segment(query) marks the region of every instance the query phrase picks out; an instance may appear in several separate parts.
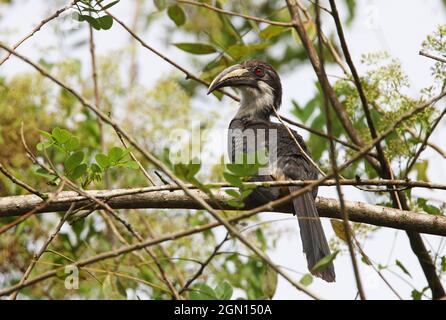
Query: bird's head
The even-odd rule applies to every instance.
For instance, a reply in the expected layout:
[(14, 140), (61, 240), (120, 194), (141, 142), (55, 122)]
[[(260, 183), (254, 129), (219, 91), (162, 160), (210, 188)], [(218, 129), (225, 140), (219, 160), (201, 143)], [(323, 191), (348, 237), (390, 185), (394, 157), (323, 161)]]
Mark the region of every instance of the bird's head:
[(216, 76), (209, 87), (208, 94), (218, 89), (225, 87), (235, 87), (241, 92), (241, 103), (238, 115), (240, 117), (246, 116), (259, 117), (269, 117), (272, 113), (274, 108), (279, 109), (282, 98), (282, 89), (280, 79), (277, 73), (272, 66), (262, 61), (254, 60), (249, 60), (229, 67)]

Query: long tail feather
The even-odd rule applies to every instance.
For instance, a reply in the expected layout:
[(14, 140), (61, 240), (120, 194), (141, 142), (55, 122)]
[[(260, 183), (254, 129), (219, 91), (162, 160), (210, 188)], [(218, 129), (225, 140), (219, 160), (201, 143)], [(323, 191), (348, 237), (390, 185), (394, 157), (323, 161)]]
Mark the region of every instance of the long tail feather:
[[(335, 276), (334, 265), (331, 263), (324, 269), (317, 272), (311, 271), (316, 264), (316, 263), (326, 256), (330, 254), (330, 250), (321, 224), (314, 200), (310, 193), (305, 193), (305, 194), (294, 199), (293, 200), (294, 208), (298, 218), (300, 228), (300, 232), (303, 246), (303, 250), (307, 259), (308, 268), (314, 275), (323, 279), (328, 282), (335, 282)], [(291, 192), (297, 191), (299, 187), (290, 187)]]

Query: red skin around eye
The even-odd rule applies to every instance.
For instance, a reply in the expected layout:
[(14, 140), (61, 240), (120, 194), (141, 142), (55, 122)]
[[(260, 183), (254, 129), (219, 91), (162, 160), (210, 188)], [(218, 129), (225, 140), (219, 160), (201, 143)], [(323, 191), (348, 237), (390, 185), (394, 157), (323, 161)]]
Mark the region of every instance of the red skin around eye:
[(264, 73), (263, 69), (259, 68), (258, 68), (256, 69), (255, 70), (255, 74), (258, 76), (263, 76), (264, 74)]

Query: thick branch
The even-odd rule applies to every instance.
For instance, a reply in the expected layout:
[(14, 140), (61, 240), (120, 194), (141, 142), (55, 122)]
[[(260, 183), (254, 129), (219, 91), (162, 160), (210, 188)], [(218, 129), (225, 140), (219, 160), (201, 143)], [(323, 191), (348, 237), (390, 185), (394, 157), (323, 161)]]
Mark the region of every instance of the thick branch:
[[(346, 202), (345, 207), (351, 221), (352, 221), (405, 230), (411, 230), (423, 233), (446, 236), (446, 217), (413, 212), (402, 211), (396, 209), (356, 202)], [(116, 209), (203, 209), (199, 205), (182, 191), (157, 191), (145, 193), (139, 193), (113, 197), (118, 192), (132, 193), (130, 188), (126, 190), (97, 190), (87, 191), (90, 195), (103, 200), (110, 198), (107, 202), (110, 207)], [(21, 215), (40, 205), (44, 201), (35, 195), (26, 195), (0, 198), (0, 217)], [(39, 213), (63, 211), (68, 209), (72, 203), (76, 202), (75, 209), (92, 203), (74, 191), (61, 192), (50, 204), (38, 211)], [(338, 201), (333, 199), (318, 198), (317, 205), (319, 213), (323, 217), (342, 219)], [(216, 198), (220, 203), (212, 203), (203, 192), (190, 190), (197, 195), (201, 197), (214, 207), (231, 210), (230, 206), (224, 201), (229, 199), (226, 194), (222, 192), (217, 193)], [(277, 212), (292, 213), (292, 208), (286, 206), (273, 210)], [(245, 209), (255, 208), (258, 204), (250, 204)]]

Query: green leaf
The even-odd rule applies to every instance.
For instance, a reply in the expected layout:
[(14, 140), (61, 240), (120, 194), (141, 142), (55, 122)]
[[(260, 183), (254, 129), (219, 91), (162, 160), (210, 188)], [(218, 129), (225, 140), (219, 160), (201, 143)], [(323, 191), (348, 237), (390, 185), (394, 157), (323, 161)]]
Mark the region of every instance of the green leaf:
[(94, 29), (99, 30), (101, 29), (101, 24), (98, 19), (91, 17), (93, 16), (85, 15), (78, 15), (78, 19), (80, 22), (85, 21), (89, 23)]
[(139, 169), (139, 164), (135, 161), (130, 161), (126, 162), (126, 167), (130, 169), (137, 170)]
[(349, 26), (350, 26), (352, 22), (355, 15), (356, 3), (356, 1), (354, 0), (347, 0), (345, 1), (347, 6), (348, 12), (349, 13), (347, 18), (346, 19), (346, 25)]
[(189, 294), (189, 299), (192, 300), (218, 300), (217, 296), (215, 292), (212, 288), (207, 285), (203, 283), (201, 283), (193, 286)]
[(244, 199), (245, 199), (254, 191), (255, 187), (249, 187), (249, 188), (242, 191), (241, 194), (241, 198)]
[(97, 154), (95, 158), (98, 164), (104, 169), (108, 168), (110, 165), (110, 160), (106, 155), (102, 154)]
[(167, 13), (170, 18), (178, 27), (183, 25), (186, 21), (186, 16), (183, 10), (180, 6), (174, 5), (176, 6), (173, 6), (169, 7)]
[(247, 45), (243, 44), (236, 44), (231, 46), (227, 48), (226, 53), (230, 56), (235, 60), (240, 60), (247, 57), (252, 55), (258, 51), (260, 51), (265, 49), (270, 45), (266, 42), (264, 43)]
[(303, 107), (299, 105), (297, 101), (293, 100), (292, 103), (294, 107), (293, 112), (302, 122), (306, 123), (311, 116), (317, 108), (318, 106), (319, 100), (317, 99), (312, 99)]
[(426, 213), (433, 215), (442, 215), (442, 211), (439, 208), (432, 205), (428, 204), (426, 199), (422, 198), (418, 198), (417, 201), (417, 205), (421, 207)]
[(126, 299), (127, 295), (127, 293), (119, 278), (116, 278), (116, 286), (119, 293), (122, 297)]
[(174, 45), (178, 48), (186, 52), (194, 54), (201, 55), (209, 54), (217, 52), (215, 48), (212, 46), (207, 44), (197, 43), (175, 43)]
[(36, 147), (38, 151), (44, 151), (42, 150), (46, 149), (54, 144), (53, 141), (46, 140), (48, 141), (45, 141), (38, 143)]
[(119, 162), (123, 157), (124, 155), (124, 150), (121, 148), (117, 147), (114, 147), (109, 151), (108, 156), (108, 160), (109, 158), (110, 162), (115, 163)]
[(240, 178), (232, 174), (225, 172), (223, 174), (224, 179), (230, 184), (235, 187), (239, 187), (239, 188), (243, 187), (243, 184)]
[(94, 173), (102, 173), (102, 170), (100, 166), (96, 164), (92, 164), (90, 167), (90, 170)]
[(339, 250), (336, 250), (336, 251), (326, 256), (316, 263), (312, 270), (314, 272), (318, 272), (326, 268), (329, 264), (333, 262), (334, 258), (335, 259), (339, 252)]
[(230, 300), (233, 294), (233, 289), (231, 285), (226, 281), (225, 281), (221, 283), (215, 288), (215, 293), (218, 300)]
[(428, 287), (424, 288), (423, 287), (422, 291), (415, 290), (417, 289), (412, 290), (411, 295), (414, 301), (415, 300), (421, 300), (424, 293), (428, 288)]
[(117, 4), (120, 0), (116, 0), (106, 5), (102, 8), (102, 10), (106, 10), (112, 7)]
[(311, 274), (305, 274), (300, 280), (299, 282), (303, 285), (306, 286), (312, 285), (310, 284), (313, 282), (313, 278)]
[(441, 259), (441, 270), (442, 272), (446, 272), (446, 256), (442, 256)]
[(83, 152), (81, 151), (79, 151), (74, 153), (67, 158), (64, 163), (65, 170), (66, 172), (70, 172), (72, 171), (83, 162), (84, 158), (85, 157)]
[(396, 261), (395, 260), (397, 266), (407, 275), (410, 277), (412, 277), (408, 270), (405, 267), (397, 258)]
[(231, 199), (227, 201), (227, 205), (228, 204), (232, 207), (240, 209), (244, 207), (244, 203), (241, 202), (241, 201), (233, 199)]
[(71, 134), (67, 130), (56, 127), (52, 131), (52, 135), (55, 140), (60, 144), (64, 144), (65, 143), (71, 138)]
[(159, 11), (164, 10), (167, 6), (167, 1), (165, 0), (154, 0), (154, 3), (157, 8)]
[(266, 267), (265, 275), (264, 279), (262, 283), (262, 290), (266, 297), (270, 299), (272, 299), (276, 291), (277, 287), (278, 280), (278, 276), (277, 272), (268, 265)]
[(259, 35), (262, 39), (266, 40), (271, 39), (280, 35), (283, 33), (287, 32), (291, 29), (280, 26), (270, 25), (262, 30)]
[(217, 90), (213, 91), (212, 93), (218, 100), (222, 100), (223, 96), (223, 93)]
[(76, 180), (80, 178), (86, 173), (88, 168), (87, 164), (84, 163), (76, 167), (70, 175), (70, 177), (74, 180)]
[(71, 137), (70, 140), (67, 141), (64, 146), (67, 151), (73, 151), (79, 148), (80, 143), (79, 138), (75, 137)]
[(344, 223), (341, 221), (333, 219), (330, 219), (331, 224), (334, 231), (337, 237), (344, 241), (344, 242), (348, 242), (348, 240), (344, 227)]
[(188, 170), (186, 178), (189, 180), (190, 180), (198, 173), (201, 168), (201, 163), (191, 163), (187, 165), (187, 168)]
[(239, 177), (243, 177), (248, 175), (246, 173), (245, 170), (245, 166), (242, 164), (227, 164), (226, 167), (231, 173)]
[(47, 139), (52, 140), (53, 138), (52, 134), (48, 132), (41, 130), (39, 130), (40, 134), (47, 138)]
[(38, 168), (33, 172), (37, 175), (45, 178), (49, 180), (53, 180), (56, 176), (52, 174), (51, 174), (47, 171), (42, 168)]
[(113, 25), (113, 18), (110, 16), (108, 14), (97, 19), (101, 28), (101, 29), (105, 30), (109, 30)]
[(429, 182), (429, 180), (427, 174), (427, 172), (429, 163), (428, 160), (417, 163), (415, 166), (415, 168), (417, 172), (417, 180)]
[(229, 190), (225, 190), (225, 193), (229, 195), (234, 198), (240, 198), (241, 195), (237, 191), (232, 189), (227, 189)]
[(187, 175), (188, 170), (185, 164), (179, 163), (180, 164), (175, 164), (173, 168), (174, 170), (175, 175), (176, 175), (181, 179), (185, 179)]

